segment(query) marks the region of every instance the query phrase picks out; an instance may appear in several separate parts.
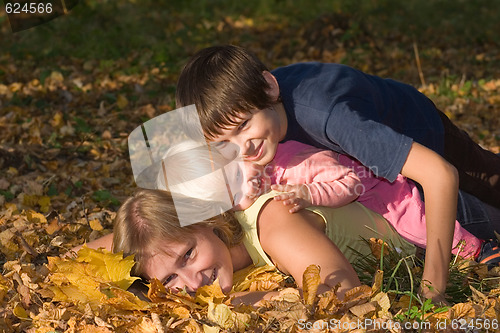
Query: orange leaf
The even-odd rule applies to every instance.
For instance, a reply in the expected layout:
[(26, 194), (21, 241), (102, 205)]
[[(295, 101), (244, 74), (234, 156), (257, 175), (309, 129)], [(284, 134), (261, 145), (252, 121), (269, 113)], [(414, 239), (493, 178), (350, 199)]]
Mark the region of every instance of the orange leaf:
[(310, 306), (314, 303), (316, 296), (318, 288), (321, 282), (320, 272), (320, 268), (317, 264), (308, 266), (303, 274), (303, 279), (302, 283), (303, 285), (303, 294), (304, 300), (306, 305)]

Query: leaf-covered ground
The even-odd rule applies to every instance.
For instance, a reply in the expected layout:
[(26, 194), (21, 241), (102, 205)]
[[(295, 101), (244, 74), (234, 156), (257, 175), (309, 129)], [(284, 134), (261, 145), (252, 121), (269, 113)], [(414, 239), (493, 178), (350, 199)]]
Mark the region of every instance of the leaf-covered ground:
[[(254, 6), (244, 6), (224, 1), (190, 1), (158, 5), (150, 0), (140, 4), (125, 0), (113, 2), (87, 0), (77, 5), (70, 14), (28, 31), (12, 34), (4, 11), (0, 15), (0, 332), (85, 332), (250, 331), (351, 330), (360, 329), (371, 320), (398, 330), (396, 323), (431, 323), (431, 330), (449, 331), (481, 326), (480, 331), (498, 329), (500, 317), (498, 270), (489, 271), (458, 260), (454, 263), (449, 291), (452, 296), (450, 309), (442, 309), (414, 298), (420, 268), (398, 258), (381, 266), (376, 256), (358, 268), (367, 286), (353, 291), (341, 303), (332, 292), (303, 300), (289, 281), (265, 269), (241, 273), (239, 289), (283, 289), (280, 297), (255, 309), (244, 307), (233, 308), (215, 286), (200, 291), (196, 297), (169, 294), (153, 282), (149, 296), (155, 302), (146, 302), (123, 290), (134, 281), (129, 276), (130, 260), (86, 250), (76, 259), (61, 260), (57, 257), (74, 246), (109, 233), (118, 204), (135, 188), (128, 159), (127, 135), (143, 122), (175, 107), (173, 100), (176, 79), (183, 62), (197, 49), (213, 44), (234, 43), (251, 48), (270, 68), (294, 62), (315, 60), (345, 63), (377, 75), (394, 78), (414, 85), (433, 99), (435, 103), (482, 145), (496, 153), (500, 153), (500, 70), (498, 1), (461, 2), (459, 7), (455, 1), (408, 1), (403, 4), (390, 0), (353, 5), (344, 0), (315, 4), (305, 1), (257, 1)], [(314, 282), (314, 269), (309, 274)]]

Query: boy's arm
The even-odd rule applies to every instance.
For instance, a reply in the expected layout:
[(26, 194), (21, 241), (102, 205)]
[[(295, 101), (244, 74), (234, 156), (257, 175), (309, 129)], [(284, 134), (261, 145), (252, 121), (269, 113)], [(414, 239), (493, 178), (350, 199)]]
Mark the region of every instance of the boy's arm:
[[(431, 298), (435, 301), (443, 301), (448, 277), (456, 212), (458, 192), (458, 174), (455, 168), (437, 153), (419, 144), (414, 142), (401, 172), (405, 176), (412, 179), (420, 184), (424, 190), (427, 234), (427, 242), (424, 271), (422, 281), (422, 292), (425, 297)], [(427, 283), (433, 286), (431, 288), (427, 287)]]
[[(309, 149), (305, 150), (293, 158), (289, 163), (293, 167), (288, 167), (280, 180), (289, 185), (273, 185), (272, 188), (277, 191), (290, 192), (275, 197), (275, 200), (284, 201), (284, 204), (292, 204), (297, 205), (291, 210), (296, 211), (302, 208), (307, 207), (301, 202), (306, 201), (307, 205), (338, 207), (343, 206), (357, 199), (361, 192), (361, 181), (354, 171), (350, 168), (339, 163), (336, 157), (337, 153), (327, 150), (322, 150), (312, 147)], [(302, 184), (300, 185), (290, 185), (292, 184)]]

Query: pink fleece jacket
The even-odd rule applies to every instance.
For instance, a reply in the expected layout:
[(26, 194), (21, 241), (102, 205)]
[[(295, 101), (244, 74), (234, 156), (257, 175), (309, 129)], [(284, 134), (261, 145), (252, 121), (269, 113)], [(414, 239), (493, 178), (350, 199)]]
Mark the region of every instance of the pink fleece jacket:
[[(278, 145), (277, 152), (271, 164), (272, 168), (271, 176), (273, 184), (306, 184), (310, 192), (312, 204), (318, 206), (339, 207), (356, 200), (368, 208), (384, 217), (405, 240), (425, 249), (427, 239), (426, 232), (425, 209), (416, 186), (399, 173), (396, 180), (392, 183), (383, 178), (376, 177), (371, 171), (353, 158), (328, 150), (324, 150), (294, 141), (288, 141)], [(481, 240), (471, 234), (455, 220), (455, 226), (452, 252), (464, 257), (473, 256), (481, 246)]]

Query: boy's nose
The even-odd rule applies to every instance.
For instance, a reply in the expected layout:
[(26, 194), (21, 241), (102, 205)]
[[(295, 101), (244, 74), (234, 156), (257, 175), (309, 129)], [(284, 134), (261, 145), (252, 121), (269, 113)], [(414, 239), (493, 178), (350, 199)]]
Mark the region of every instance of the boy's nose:
[(241, 151), (241, 146), (235, 142), (231, 142), (227, 144), (222, 148), (218, 148), (219, 152), (221, 153), (223, 157), (229, 160), (232, 160), (239, 156)]
[(240, 156), (241, 156), (244, 158), (246, 156), (251, 156), (255, 154), (255, 151), (256, 147), (251, 140), (243, 140), (238, 144)]

